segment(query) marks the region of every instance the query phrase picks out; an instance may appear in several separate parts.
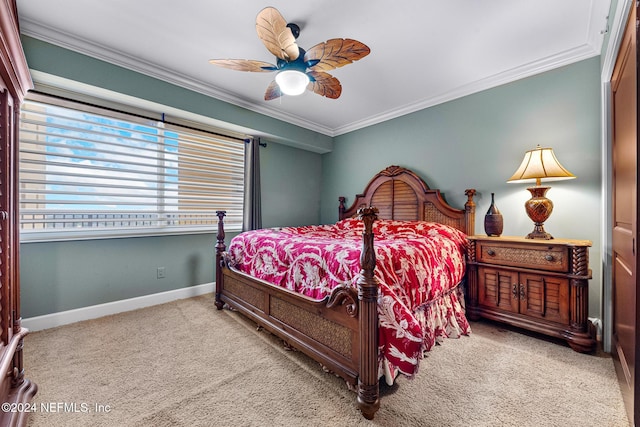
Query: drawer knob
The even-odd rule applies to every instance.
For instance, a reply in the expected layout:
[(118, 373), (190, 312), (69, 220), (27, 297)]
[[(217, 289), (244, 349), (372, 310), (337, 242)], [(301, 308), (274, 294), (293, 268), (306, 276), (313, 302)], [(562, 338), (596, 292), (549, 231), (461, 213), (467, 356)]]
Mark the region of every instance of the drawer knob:
[(552, 255), (548, 254), (546, 255), (545, 256), (545, 260), (549, 261), (553, 261), (554, 259), (554, 257)]
[(493, 256), (496, 254), (494, 250), (490, 249), (487, 252), (488, 255)]

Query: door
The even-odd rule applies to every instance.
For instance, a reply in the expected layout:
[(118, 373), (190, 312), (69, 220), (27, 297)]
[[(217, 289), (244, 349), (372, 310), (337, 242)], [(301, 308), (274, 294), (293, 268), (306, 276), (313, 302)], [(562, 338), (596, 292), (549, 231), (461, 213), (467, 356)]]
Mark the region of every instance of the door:
[(632, 424), (640, 424), (640, 411), (638, 381), (636, 370), (639, 353), (636, 348), (640, 343), (638, 335), (638, 297), (640, 293), (637, 288), (637, 221), (638, 217), (637, 200), (637, 71), (637, 51), (636, 6), (634, 1), (613, 73), (611, 84), (612, 89), (613, 129), (612, 152), (613, 171), (612, 194), (613, 199), (612, 214), (612, 351), (622, 393), (627, 411)]

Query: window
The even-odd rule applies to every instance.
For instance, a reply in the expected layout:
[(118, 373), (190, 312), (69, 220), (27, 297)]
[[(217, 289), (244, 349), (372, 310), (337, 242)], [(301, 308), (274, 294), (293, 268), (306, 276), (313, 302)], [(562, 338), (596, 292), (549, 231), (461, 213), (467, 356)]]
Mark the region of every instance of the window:
[(20, 213), (21, 237), (22, 241), (90, 238), (172, 233), (215, 232), (217, 221), (216, 210), (227, 210), (225, 230), (241, 230), (242, 220), (244, 177), (244, 142), (240, 139), (101, 108), (50, 97), (39, 96), (25, 101), (21, 110), (20, 145)]

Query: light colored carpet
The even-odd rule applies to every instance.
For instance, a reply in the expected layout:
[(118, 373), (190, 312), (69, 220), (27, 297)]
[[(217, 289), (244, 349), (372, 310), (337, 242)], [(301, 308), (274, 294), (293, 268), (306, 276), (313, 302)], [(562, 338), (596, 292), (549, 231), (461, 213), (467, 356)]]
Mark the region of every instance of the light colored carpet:
[[(622, 427), (628, 424), (612, 361), (606, 354), (581, 355), (565, 346), (505, 329), (495, 324), (472, 323), (472, 336), (448, 340), (431, 351), (423, 361), (416, 380), (401, 378), (393, 389), (384, 391), (380, 409), (373, 421), (364, 420), (357, 409), (354, 395), (339, 378), (323, 372), (319, 366), (301, 353), (285, 350), (279, 341), (235, 312), (215, 310), (212, 296), (202, 296), (33, 333), (25, 339), (26, 376), (38, 384), (39, 390), (34, 401), (36, 412), (30, 414), (29, 426), (270, 426), (538, 426)], [(45, 413), (42, 409), (55, 409), (59, 412)]]

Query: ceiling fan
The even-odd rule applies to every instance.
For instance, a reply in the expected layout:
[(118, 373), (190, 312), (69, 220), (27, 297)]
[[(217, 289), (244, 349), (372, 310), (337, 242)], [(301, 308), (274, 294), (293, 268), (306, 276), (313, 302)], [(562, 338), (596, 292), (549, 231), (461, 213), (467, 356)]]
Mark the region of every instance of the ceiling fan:
[(209, 63), (222, 67), (238, 71), (259, 72), (278, 72), (266, 91), (264, 99), (269, 100), (275, 99), (283, 95), (298, 95), (303, 93), (306, 89), (331, 99), (336, 99), (341, 96), (342, 86), (338, 79), (326, 72), (347, 65), (368, 55), (371, 51), (366, 45), (356, 40), (336, 38), (317, 44), (306, 51), (295, 44), (300, 32), (299, 26), (293, 23), (287, 23), (278, 10), (272, 7), (266, 7), (259, 12), (256, 18), (256, 29), (258, 36), (269, 51), (276, 56), (276, 64), (255, 60), (233, 59), (211, 59)]

